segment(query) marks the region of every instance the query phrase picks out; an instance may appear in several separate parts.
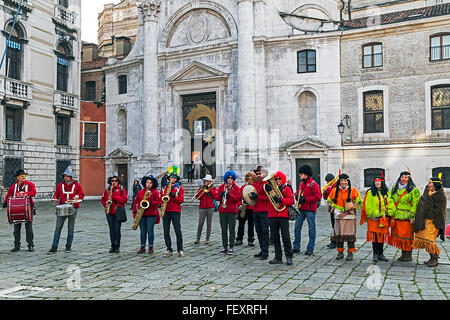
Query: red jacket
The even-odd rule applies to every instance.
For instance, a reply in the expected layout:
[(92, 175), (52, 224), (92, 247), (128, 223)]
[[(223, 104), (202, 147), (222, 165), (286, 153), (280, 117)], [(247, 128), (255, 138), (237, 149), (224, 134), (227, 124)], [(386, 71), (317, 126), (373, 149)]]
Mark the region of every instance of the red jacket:
[[(150, 197), (147, 198), (147, 201), (149, 201), (149, 208), (148, 208), (144, 211), (143, 216), (157, 216), (157, 220), (156, 223), (157, 225), (160, 221), (160, 214), (158, 208), (158, 207), (162, 202), (160, 198), (160, 194), (158, 190), (156, 189), (151, 189), (151, 193)], [(145, 189), (141, 189), (137, 194), (133, 203), (133, 219), (134, 217), (135, 219), (137, 210), (139, 209), (140, 203), (143, 200), (144, 194), (146, 190)]]
[[(217, 188), (213, 187), (215, 188), (210, 188), (209, 196), (208, 193), (204, 193), (200, 196), (199, 201), (200, 199), (199, 208), (200, 209), (213, 208), (215, 207), (213, 202), (212, 197), (214, 200), (217, 192)], [(200, 194), (202, 189), (200, 186), (196, 192), (196, 193)]]
[[(175, 197), (170, 197), (169, 201), (167, 204), (166, 211), (164, 212), (180, 212), (181, 214), (181, 205), (184, 201), (184, 189), (177, 183), (173, 186), (171, 191), (175, 194)], [(162, 197), (164, 196), (166, 188), (170, 185), (168, 185), (162, 189), (160, 194), (161, 204), (162, 202)], [(170, 192), (169, 190), (168, 194), (168, 196)]]
[(327, 200), (330, 194), (331, 194), (332, 188), (333, 190), (336, 186), (337, 182), (334, 183), (334, 184), (328, 187), (324, 190), (323, 195), (322, 195), (324, 200)]
[(241, 201), (241, 197), (240, 188), (233, 182), (232, 186), (230, 187), (228, 196), (226, 202), (227, 208), (222, 208), (221, 203), (222, 205), (222, 199), (220, 195), (225, 189), (225, 184), (220, 185), (218, 188), (215, 198), (215, 200), (220, 201), (219, 206), (219, 213), (232, 213), (237, 214), (238, 210), (238, 205), (239, 205)]
[(263, 212), (268, 212), (269, 208), (269, 204), (271, 207), (271, 204), (268, 197), (263, 188), (264, 183), (265, 184), (269, 182), (259, 181), (257, 181), (254, 185), (258, 192), (258, 197), (254, 212), (262, 213)]
[[(116, 206), (123, 207), (124, 207), (128, 200), (127, 194), (125, 188), (122, 186), (118, 185), (118, 186), (113, 187), (112, 196), (112, 203), (110, 207), (110, 211), (109, 214), (114, 215), (115, 215), (116, 210)], [(106, 203), (109, 198), (110, 190), (109, 188), (105, 190), (101, 200), (102, 205), (106, 208)]]
[[(294, 205), (294, 196), (292, 191), (291, 188), (285, 185), (282, 187), (280, 187), (281, 192), (283, 196), (281, 199), (282, 202), (281, 205), (290, 206)], [(288, 212), (288, 208), (286, 207), (284, 211), (279, 212), (275, 210), (274, 206), (270, 203), (268, 213), (268, 218), (289, 218)]]
[[(53, 196), (53, 199), (59, 199), (59, 205), (66, 203), (67, 200), (72, 200), (77, 195), (78, 195), (79, 199), (83, 199), (85, 195), (83, 191), (79, 182), (78, 181), (72, 180), (71, 184), (67, 184), (64, 182), (57, 185), (55, 192)], [(79, 208), (80, 204), (81, 203), (75, 203), (73, 204), (74, 208)], [(68, 196), (69, 199), (67, 199), (67, 194)]]
[(296, 193), (296, 199), (298, 199), (298, 194), (299, 190), (303, 190), (303, 196), (305, 200), (299, 209), (302, 210), (317, 212), (317, 202), (321, 200), (322, 195), (318, 184), (310, 177), (309, 177), (305, 184), (302, 180)]
[[(8, 203), (9, 198), (17, 196), (20, 196), (21, 194), (26, 195), (30, 197), (30, 202), (33, 207), (34, 203), (34, 202), (32, 198), (36, 195), (36, 189), (34, 183), (33, 183), (29, 181), (25, 180), (21, 187), (19, 183), (18, 179), (9, 189), (7, 195), (5, 196), (4, 203)], [(17, 185), (17, 190), (16, 188)]]
[[(255, 206), (251, 206), (247, 205), (246, 210), (253, 210), (253, 211), (255, 210)], [(241, 196), (241, 200), (243, 200), (242, 197), (242, 192), (243, 188), (247, 185), (245, 183), (242, 187), (241, 185), (240, 192)], [(255, 186), (255, 184), (251, 184), (254, 186)]]

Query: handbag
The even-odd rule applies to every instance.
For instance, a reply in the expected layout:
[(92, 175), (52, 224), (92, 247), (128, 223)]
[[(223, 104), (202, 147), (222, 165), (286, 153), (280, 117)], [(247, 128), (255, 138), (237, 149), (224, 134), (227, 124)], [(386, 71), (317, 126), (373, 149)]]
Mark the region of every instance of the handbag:
[(125, 207), (121, 207), (117, 206), (116, 208), (116, 212), (115, 213), (117, 217), (117, 221), (120, 222), (126, 222), (127, 220), (126, 212)]
[(347, 202), (347, 200), (344, 204), (344, 208), (345, 212), (355, 210), (356, 212), (357, 207), (353, 201)]
[(295, 206), (291, 205), (293, 206), (288, 206), (288, 216), (290, 221), (294, 221), (298, 218), (300, 214), (298, 209)]

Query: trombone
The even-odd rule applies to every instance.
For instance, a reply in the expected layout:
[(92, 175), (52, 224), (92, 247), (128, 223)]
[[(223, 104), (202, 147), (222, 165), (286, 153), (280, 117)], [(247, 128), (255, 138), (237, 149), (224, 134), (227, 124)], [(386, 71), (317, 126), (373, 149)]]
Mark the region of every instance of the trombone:
[(205, 193), (209, 193), (211, 189), (212, 184), (217, 180), (215, 179), (209, 183), (202, 186), (202, 192), (200, 193), (197, 192), (192, 198), (192, 200), (199, 200), (200, 197)]
[(323, 187), (322, 186), (321, 192), (323, 195), (324, 190), (328, 187), (332, 185), (338, 180), (340, 175), (341, 175), (341, 170), (340, 168), (338, 175), (332, 180)]

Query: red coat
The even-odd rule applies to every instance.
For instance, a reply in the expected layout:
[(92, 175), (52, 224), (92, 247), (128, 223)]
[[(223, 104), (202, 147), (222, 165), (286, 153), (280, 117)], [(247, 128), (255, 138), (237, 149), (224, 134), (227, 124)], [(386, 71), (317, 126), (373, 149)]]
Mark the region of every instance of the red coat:
[[(317, 202), (321, 200), (322, 195), (318, 184), (310, 177), (309, 177), (305, 184), (303, 181), (300, 184), (295, 196), (297, 200), (298, 198), (298, 194), (299, 190), (303, 190), (303, 196), (305, 200), (299, 209), (301, 210), (317, 212)], [(313, 183), (312, 187), (311, 183)]]
[[(157, 216), (157, 220), (156, 223), (157, 225), (160, 221), (160, 214), (158, 208), (158, 207), (162, 202), (160, 198), (160, 194), (158, 190), (156, 189), (151, 189), (151, 194), (149, 198), (147, 198), (147, 201), (149, 201), (149, 208), (148, 208), (144, 211), (143, 216)], [(144, 194), (146, 190), (145, 189), (141, 189), (137, 194), (133, 203), (133, 219), (134, 217), (135, 219), (137, 210), (139, 209), (140, 203), (143, 200)]]
[[(217, 188), (213, 187), (215, 188), (210, 188), (209, 196), (208, 193), (204, 193), (200, 196), (199, 201), (200, 199), (199, 208), (200, 209), (213, 208), (215, 207), (213, 202), (212, 197), (214, 200), (217, 192)], [(196, 192), (196, 194), (200, 194), (202, 189), (200, 186)]]
[[(123, 186), (118, 185), (118, 186), (113, 187), (112, 196), (112, 203), (110, 207), (110, 211), (109, 214), (114, 215), (115, 215), (116, 210), (116, 206), (123, 207), (124, 207), (128, 200), (127, 194), (125, 188), (121, 187)], [(110, 190), (109, 188), (105, 190), (101, 200), (102, 205), (106, 208), (106, 203), (109, 198)]]
[(258, 213), (264, 212), (268, 212), (269, 208), (269, 205), (272, 206), (267, 195), (264, 190), (263, 187), (264, 184), (269, 183), (266, 181), (267, 182), (261, 181), (257, 181), (254, 185), (258, 192), (258, 197), (254, 212), (260, 212)]
[(326, 200), (327, 200), (330, 194), (331, 194), (332, 188), (333, 190), (336, 186), (337, 182), (334, 183), (334, 184), (326, 188), (323, 193), (323, 199)]
[[(283, 198), (281, 198), (282, 203), (280, 204), (287, 206), (292, 206), (294, 203), (294, 197), (293, 193), (291, 189), (285, 185), (282, 189), (280, 187)], [(286, 206), (286, 209), (280, 212), (276, 211), (273, 205), (270, 202), (269, 207), (268, 214), (268, 218), (289, 218), (288, 212), (288, 208)]]
[[(180, 212), (181, 214), (181, 205), (184, 201), (184, 190), (178, 183), (173, 186), (171, 191), (176, 194), (174, 198), (170, 197), (170, 199), (168, 203), (167, 202), (166, 212)], [(168, 185), (162, 189), (160, 194), (161, 204), (162, 202), (162, 197), (164, 196), (166, 188), (170, 185)], [(171, 192), (168, 192), (168, 196), (169, 194)]]
[[(63, 183), (59, 183), (56, 188), (55, 192), (53, 196), (53, 199), (59, 199), (59, 205), (64, 204), (65, 204), (67, 200), (72, 200), (77, 194), (79, 198), (79, 200), (83, 199), (85, 195), (81, 187), (80, 183), (74, 180), (69, 184)], [(74, 208), (79, 208), (80, 204), (81, 203), (75, 203), (73, 204)], [(68, 194), (68, 198), (70, 199), (67, 199), (67, 193)]]
[(233, 181), (232, 187), (230, 187), (228, 197), (226, 201), (227, 208), (222, 208), (221, 203), (222, 205), (222, 199), (220, 195), (225, 189), (225, 184), (220, 185), (218, 188), (215, 198), (216, 201), (220, 201), (219, 206), (219, 213), (232, 213), (237, 214), (238, 210), (238, 207), (241, 201), (241, 196), (240, 189)]
[[(246, 210), (254, 210), (255, 208), (255, 206), (251, 206), (247, 205)], [(241, 185), (240, 192), (241, 196), (241, 200), (243, 200), (242, 197), (242, 192), (243, 188), (247, 185), (245, 183), (242, 187)], [(251, 184), (254, 186), (255, 186), (255, 184)]]
[[(17, 180), (9, 189), (6, 196), (5, 195), (4, 203), (8, 203), (9, 198), (16, 196), (18, 196), (22, 194), (30, 197), (30, 202), (33, 207), (34, 203), (34, 202), (32, 198), (36, 195), (36, 189), (34, 183), (33, 183), (29, 181), (25, 180), (22, 186), (19, 185), (19, 181)], [(17, 184), (17, 188), (16, 190), (16, 186)]]

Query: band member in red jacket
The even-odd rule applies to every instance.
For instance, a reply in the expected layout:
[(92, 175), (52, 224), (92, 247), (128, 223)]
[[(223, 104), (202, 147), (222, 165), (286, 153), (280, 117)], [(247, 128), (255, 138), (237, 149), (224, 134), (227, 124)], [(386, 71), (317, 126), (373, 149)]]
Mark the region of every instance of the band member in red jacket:
[[(105, 211), (110, 233), (111, 247), (108, 253), (119, 253), (121, 236), (121, 226), (122, 222), (117, 221), (116, 211), (117, 207), (123, 207), (127, 204), (128, 199), (126, 191), (117, 175), (108, 178), (109, 188), (105, 190), (101, 200), (102, 205), (105, 207)], [(112, 201), (109, 205), (108, 201)]]
[[(172, 243), (170, 235), (170, 223), (172, 222), (175, 230), (177, 245), (178, 256), (181, 257), (185, 256), (183, 249), (183, 243), (181, 227), (181, 205), (184, 201), (184, 189), (180, 186), (179, 167), (173, 166), (168, 169), (168, 183), (163, 188), (160, 195), (161, 199), (167, 194), (169, 198), (163, 218), (163, 226), (165, 242), (167, 249), (165, 256), (172, 256), (173, 254)], [(172, 183), (172, 188), (168, 190), (170, 183)]]
[[(145, 196), (145, 200), (149, 202), (148, 208), (144, 210), (142, 217), (139, 224), (140, 230), (140, 250), (136, 253), (141, 254), (145, 252), (145, 246), (148, 238), (149, 247), (148, 254), (152, 254), (154, 251), (154, 225), (160, 223), (160, 214), (158, 210), (158, 207), (161, 203), (159, 190), (157, 190), (158, 186), (158, 182), (154, 176), (150, 175), (142, 178), (141, 182), (144, 188), (138, 192), (133, 204), (133, 218), (135, 218), (138, 210)], [(151, 192), (146, 197), (145, 195), (147, 192)]]
[[(70, 164), (62, 175), (64, 182), (59, 183), (56, 188), (53, 198), (53, 202), (55, 203), (59, 202), (59, 205), (65, 204), (69, 200), (82, 200), (85, 196), (80, 184), (75, 178)], [(72, 216), (58, 216), (56, 222), (56, 226), (53, 240), (51, 248), (48, 252), (49, 254), (56, 253), (59, 242), (60, 236), (65, 220), (68, 219), (68, 232), (66, 246), (66, 252), (71, 252), (72, 241), (73, 243), (75, 221), (80, 204), (78, 202), (73, 204), (74, 212)]]
[[(5, 208), (7, 207), (9, 199), (16, 196), (30, 196), (30, 201), (31, 207), (34, 216), (35, 210), (33, 198), (36, 194), (36, 190), (35, 185), (31, 182), (26, 180), (27, 174), (22, 168), (16, 172), (16, 182), (9, 189), (4, 201), (3, 206)], [(30, 222), (25, 222), (26, 238), (29, 253), (34, 251), (34, 245), (33, 241), (34, 237), (32, 226), (32, 221), (28, 221)], [(22, 223), (15, 223), (13, 235), (14, 235), (14, 247), (10, 252), (16, 252), (20, 250), (21, 227)]]
[[(254, 213), (254, 220), (255, 228), (257, 235), (261, 251), (257, 254), (253, 256), (261, 259), (259, 260), (267, 260), (269, 253), (269, 241), (270, 237), (267, 214), (270, 203), (266, 193), (262, 187), (267, 183), (263, 181), (269, 171), (259, 166), (255, 171), (256, 177), (256, 181), (254, 185), (257, 191), (257, 202), (255, 206)], [(270, 188), (270, 184), (268, 187)]]
[[(217, 205), (215, 202), (215, 197), (217, 192), (216, 188), (212, 186), (213, 179), (211, 175), (206, 175), (204, 179), (204, 185), (199, 187), (195, 195), (195, 199), (200, 200), (199, 207), (199, 218), (197, 232), (197, 237), (194, 244), (199, 244), (205, 219), (207, 220), (206, 240), (204, 244), (210, 244), (210, 238), (212, 227), (212, 221), (215, 209)], [(209, 187), (209, 191), (207, 193), (202, 189), (205, 187)]]
[[(248, 245), (252, 247), (254, 246), (254, 212), (255, 206), (246, 205), (245, 210), (245, 215), (241, 217), (241, 211), (239, 208), (238, 217), (238, 230), (235, 245), (237, 246), (243, 244), (245, 224), (248, 220), (248, 224), (247, 237)], [(245, 184), (240, 188), (241, 196), (243, 190), (246, 185), (254, 185), (256, 177), (255, 171), (249, 171), (245, 176), (244, 181), (245, 179)], [(254, 192), (250, 193), (250, 197), (256, 200), (258, 195)], [(243, 201), (245, 200), (241, 199)]]
[[(294, 196), (292, 190), (286, 185), (286, 177), (281, 171), (275, 172), (274, 178), (275, 182), (279, 189), (283, 197), (276, 196), (272, 199), (277, 205), (277, 210), (271, 202), (269, 206), (268, 217), (269, 224), (274, 241), (275, 258), (268, 263), (273, 264), (282, 264), (282, 252), (280, 238), (280, 230), (283, 243), (285, 255), (287, 260), (287, 265), (293, 265), (292, 257), (293, 255), (291, 241), (289, 233), (289, 223), (288, 206), (292, 206), (294, 203)], [(284, 210), (280, 210), (284, 207)]]
[(223, 175), (224, 183), (218, 187), (217, 193), (215, 199), (220, 202), (219, 207), (219, 214), (221, 229), (223, 250), (219, 253), (224, 254), (234, 255), (233, 248), (235, 244), (235, 239), (236, 235), (235, 231), (236, 217), (238, 210), (238, 206), (241, 200), (240, 189), (235, 182), (237, 177), (234, 171), (228, 171)]

